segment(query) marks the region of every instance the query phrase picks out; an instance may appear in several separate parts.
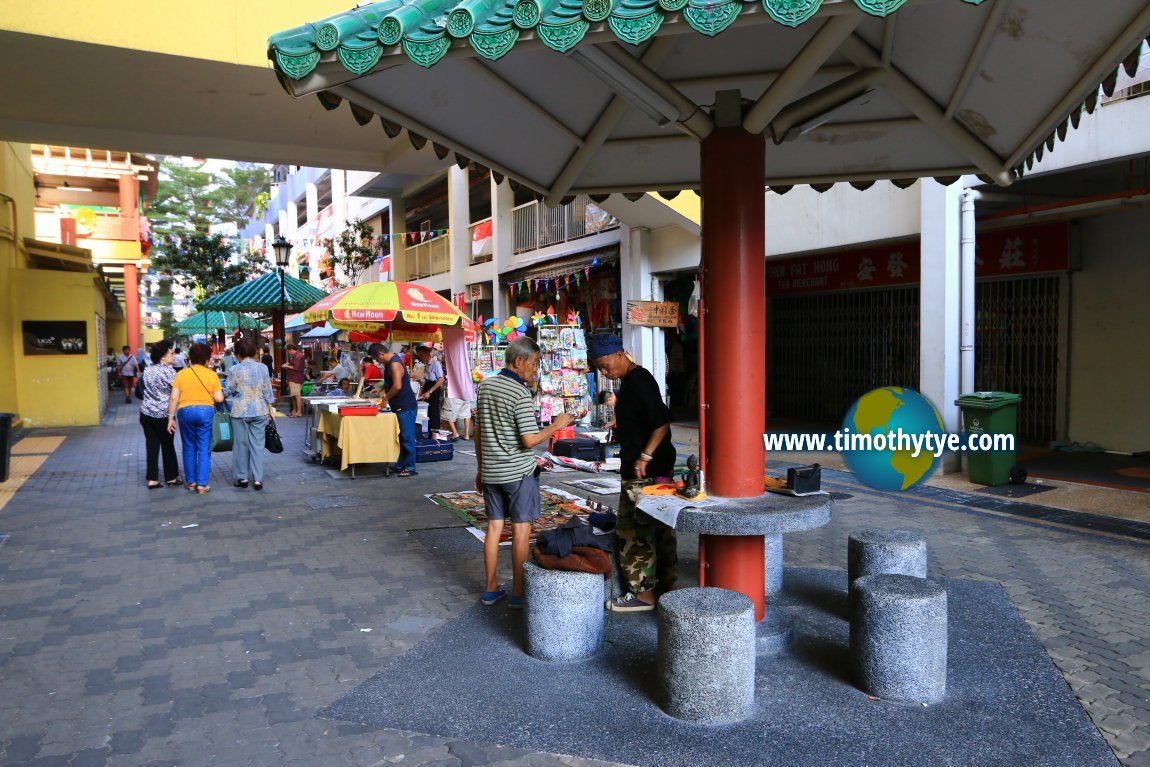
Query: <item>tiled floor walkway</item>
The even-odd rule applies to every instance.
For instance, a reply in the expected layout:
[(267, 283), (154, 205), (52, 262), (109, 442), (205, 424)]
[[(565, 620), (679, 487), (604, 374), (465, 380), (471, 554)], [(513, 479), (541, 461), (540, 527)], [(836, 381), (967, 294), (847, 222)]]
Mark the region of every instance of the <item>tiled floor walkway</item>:
[[(0, 548), (0, 763), (7, 765), (403, 765), (580, 765), (587, 760), (317, 720), (314, 714), (475, 602), (481, 568), (479, 558), (433, 547), (434, 534), (410, 532), (457, 526), (455, 518), (422, 498), (424, 493), (465, 489), (474, 473), (473, 459), (462, 453), (452, 463), (424, 466), (418, 479), (337, 479), (305, 460), (298, 421), (280, 420), (289, 451), (271, 459), (264, 493), (233, 489), (228, 476), (229, 456), (216, 461), (212, 493), (202, 498), (180, 489), (145, 490), (143, 482), (143, 440), (133, 407), (116, 405), (102, 428), (52, 432), (66, 437), (0, 512), (0, 532), (11, 536)], [(1150, 764), (1150, 545), (1019, 521), (928, 499), (878, 494), (845, 481), (832, 488), (854, 496), (838, 503), (834, 521), (822, 530), (787, 537), (787, 564), (844, 567), (847, 532), (866, 526), (900, 526), (925, 531), (931, 543), (932, 573), (953, 576), (1000, 580), (1125, 765)]]

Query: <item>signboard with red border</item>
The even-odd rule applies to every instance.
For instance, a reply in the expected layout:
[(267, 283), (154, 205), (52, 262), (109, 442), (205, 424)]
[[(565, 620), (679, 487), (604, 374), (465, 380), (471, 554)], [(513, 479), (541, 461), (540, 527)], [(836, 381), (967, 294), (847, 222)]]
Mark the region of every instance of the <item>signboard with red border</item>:
[[(919, 240), (914, 239), (868, 248), (819, 255), (767, 260), (767, 295), (836, 291), (918, 284), (921, 276)], [(1069, 269), (1069, 223), (1055, 223), (1021, 229), (1007, 229), (978, 233), (976, 241), (976, 277), (981, 278), (1064, 271)]]

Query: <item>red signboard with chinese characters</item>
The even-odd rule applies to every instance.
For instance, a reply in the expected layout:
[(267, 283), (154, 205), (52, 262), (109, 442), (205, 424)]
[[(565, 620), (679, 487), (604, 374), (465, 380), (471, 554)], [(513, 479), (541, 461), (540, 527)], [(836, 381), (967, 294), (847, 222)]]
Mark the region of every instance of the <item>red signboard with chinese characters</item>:
[(977, 234), (976, 242), (976, 277), (1010, 276), (1016, 274), (1065, 271), (1069, 270), (1069, 223), (1063, 222), (1019, 229), (1004, 229)]
[(767, 261), (767, 294), (834, 291), (919, 283), (920, 261), (917, 241), (905, 241), (900, 243), (871, 248), (820, 255)]
[[(820, 255), (767, 260), (766, 294), (835, 291), (918, 284), (920, 280), (920, 250), (918, 240), (906, 240), (882, 246)], [(1069, 267), (1069, 224), (1057, 223), (1020, 229), (1010, 229), (978, 233), (976, 243), (976, 276), (980, 278), (1045, 272), (1066, 271)]]

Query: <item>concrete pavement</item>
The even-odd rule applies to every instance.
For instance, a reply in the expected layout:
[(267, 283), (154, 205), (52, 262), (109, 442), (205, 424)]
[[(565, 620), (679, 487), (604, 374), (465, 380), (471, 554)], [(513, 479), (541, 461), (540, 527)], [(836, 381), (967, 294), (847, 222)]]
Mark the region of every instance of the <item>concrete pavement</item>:
[[(11, 536), (0, 548), (0, 752), (4, 765), (445, 765), (584, 765), (590, 760), (315, 719), (315, 712), (349, 691), (475, 602), (482, 577), (479, 556), (434, 545), (437, 530), (461, 524), (421, 495), (469, 488), (474, 460), (461, 452), (452, 463), (421, 466), (419, 478), (335, 479), (303, 456), (301, 420), (279, 420), (288, 450), (270, 459), (264, 492), (231, 488), (229, 456), (215, 457), (211, 495), (199, 497), (180, 489), (146, 490), (143, 479), (143, 439), (134, 406), (116, 404), (101, 428), (49, 431), (64, 438), (0, 511), (0, 532)], [(874, 493), (841, 474), (825, 483), (845, 495), (828, 527), (786, 538), (787, 565), (845, 568), (847, 533), (866, 526), (897, 526), (924, 531), (931, 545), (931, 574), (999, 580), (1124, 765), (1150, 767), (1150, 546), (1143, 542), (1040, 524), (928, 497)], [(685, 558), (693, 557), (694, 541), (682, 539)]]

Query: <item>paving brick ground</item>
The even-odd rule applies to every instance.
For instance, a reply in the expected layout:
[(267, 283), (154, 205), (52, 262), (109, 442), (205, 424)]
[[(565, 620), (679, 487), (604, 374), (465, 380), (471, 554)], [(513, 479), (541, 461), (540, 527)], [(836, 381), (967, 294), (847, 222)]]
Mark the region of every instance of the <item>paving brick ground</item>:
[[(303, 457), (301, 421), (280, 420), (289, 450), (270, 460), (265, 492), (231, 488), (226, 455), (215, 462), (212, 494), (201, 498), (181, 489), (145, 490), (143, 482), (143, 440), (134, 407), (116, 404), (101, 428), (58, 431), (67, 438), (0, 514), (0, 532), (11, 536), (0, 548), (0, 763), (7, 765), (403, 765), (592, 765), (587, 760), (315, 719), (314, 714), (474, 603), (481, 573), (479, 558), (430, 548), (419, 542), (436, 536), (410, 532), (459, 525), (455, 518), (422, 498), (423, 493), (465, 489), (474, 471), (473, 459), (461, 454), (454, 462), (423, 467), (419, 479), (336, 479)], [(922, 530), (930, 539), (932, 574), (1000, 580), (1125, 766), (1150, 766), (1150, 545), (1028, 523), (943, 503), (875, 493), (843, 483), (835, 488), (854, 496), (839, 503), (833, 522), (822, 530), (787, 537), (787, 564), (845, 567), (846, 534), (864, 526), (896, 526)]]

